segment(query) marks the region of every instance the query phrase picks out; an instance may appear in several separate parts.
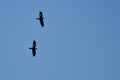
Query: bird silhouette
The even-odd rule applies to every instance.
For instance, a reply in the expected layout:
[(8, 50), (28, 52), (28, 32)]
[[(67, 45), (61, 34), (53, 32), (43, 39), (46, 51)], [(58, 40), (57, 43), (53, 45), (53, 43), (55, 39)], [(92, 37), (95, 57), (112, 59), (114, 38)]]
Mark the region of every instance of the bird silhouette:
[(34, 39), (32, 47), (28, 49), (32, 49), (33, 58), (35, 55), (36, 57), (36, 49), (37, 51), (36, 45), (36, 41)]
[(43, 19), (44, 19), (42, 11), (40, 11), (39, 14), (39, 18), (35, 18), (40, 21), (41, 26), (44, 27), (44, 23)]

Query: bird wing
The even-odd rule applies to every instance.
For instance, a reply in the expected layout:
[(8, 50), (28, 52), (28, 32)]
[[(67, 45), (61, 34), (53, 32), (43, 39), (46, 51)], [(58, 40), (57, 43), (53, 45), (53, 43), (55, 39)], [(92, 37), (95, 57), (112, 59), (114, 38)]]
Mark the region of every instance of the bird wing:
[(36, 47), (36, 41), (34, 39), (33, 43), (33, 47)]
[(32, 50), (33, 56), (37, 55), (36, 54), (36, 49), (34, 47)]
[(43, 15), (43, 14), (40, 10), (39, 14), (39, 18), (44, 16)]
[(40, 23), (42, 26), (43, 27), (44, 27), (44, 23), (43, 19), (40, 19)]

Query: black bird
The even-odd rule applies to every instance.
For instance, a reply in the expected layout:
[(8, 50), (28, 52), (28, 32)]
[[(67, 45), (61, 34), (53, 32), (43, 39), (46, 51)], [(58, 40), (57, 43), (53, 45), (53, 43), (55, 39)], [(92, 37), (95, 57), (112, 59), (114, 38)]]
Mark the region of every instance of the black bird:
[(40, 10), (39, 14), (39, 18), (35, 18), (40, 21), (41, 26), (44, 27), (44, 23), (43, 18), (44, 20), (43, 14)]
[(36, 48), (37, 50), (36, 45), (36, 41), (34, 39), (33, 43), (32, 48), (28, 48), (31, 49), (32, 49), (33, 58), (36, 54)]

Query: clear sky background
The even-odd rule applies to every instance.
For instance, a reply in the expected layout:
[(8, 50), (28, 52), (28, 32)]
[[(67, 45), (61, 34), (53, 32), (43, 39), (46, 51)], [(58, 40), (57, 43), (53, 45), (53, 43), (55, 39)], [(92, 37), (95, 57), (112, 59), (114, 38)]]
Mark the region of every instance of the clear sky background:
[[(120, 0), (0, 0), (0, 80), (120, 80)], [(37, 48), (38, 48), (36, 57), (33, 57), (31, 52), (28, 48), (32, 46), (33, 39), (37, 41)], [(36, 19), (38, 17), (39, 11), (43, 11), (45, 26), (43, 29), (40, 24)]]

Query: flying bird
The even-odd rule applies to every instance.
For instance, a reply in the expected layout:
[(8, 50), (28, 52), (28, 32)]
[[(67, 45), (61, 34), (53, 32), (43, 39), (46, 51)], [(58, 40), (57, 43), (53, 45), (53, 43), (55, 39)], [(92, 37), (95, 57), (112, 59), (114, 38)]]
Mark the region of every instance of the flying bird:
[(28, 49), (32, 49), (32, 52), (34, 58), (36, 55), (36, 48), (37, 50), (36, 45), (36, 41), (34, 39), (32, 47)]
[(40, 10), (39, 14), (39, 18), (35, 18), (40, 21), (41, 26), (44, 27), (44, 23), (43, 18), (44, 20), (43, 14)]

